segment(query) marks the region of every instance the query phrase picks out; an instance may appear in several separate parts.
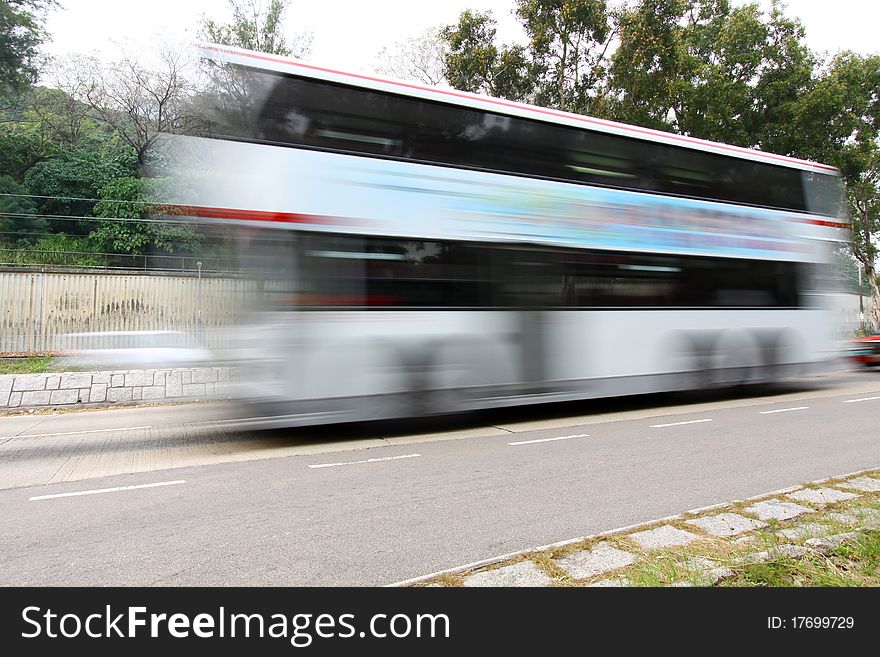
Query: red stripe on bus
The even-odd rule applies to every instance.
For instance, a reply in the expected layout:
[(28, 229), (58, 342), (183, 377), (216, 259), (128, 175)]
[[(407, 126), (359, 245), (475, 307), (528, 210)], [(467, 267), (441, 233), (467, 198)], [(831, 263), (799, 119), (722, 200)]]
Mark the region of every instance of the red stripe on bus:
[[(262, 221), (282, 223), (321, 224), (327, 223), (349, 225), (356, 223), (355, 219), (342, 217), (273, 211), (267, 211), (199, 206), (172, 205), (165, 208), (168, 214), (196, 216), (206, 218), (231, 219), (249, 221)], [(850, 224), (820, 219), (800, 218), (799, 221), (813, 225), (847, 230), (851, 228)]]
[(345, 221), (340, 218), (309, 214), (227, 208), (176, 205), (170, 207), (168, 214), (188, 215), (206, 218), (230, 219), (250, 221), (261, 221), (285, 223), (301, 223), (305, 224), (326, 223), (351, 223), (350, 219)]
[(809, 224), (827, 227), (842, 229), (850, 229), (850, 223), (845, 223), (825, 220), (817, 219), (805, 219), (804, 222)]
[(265, 54), (240, 52), (206, 45), (203, 48), (233, 55), (238, 55), (311, 70), (423, 91), (490, 103), (516, 109), (522, 109), (560, 118), (574, 119), (579, 121), (632, 132), (695, 144), (705, 145), (714, 148), (771, 159), (801, 164), (834, 172), (838, 170), (834, 167), (771, 153), (708, 141), (682, 135), (622, 124), (584, 115), (571, 114), (552, 109), (526, 105), (488, 96), (482, 96), (454, 90), (446, 90), (415, 84), (384, 79), (363, 74), (344, 72), (314, 65), (291, 61), (287, 59)]

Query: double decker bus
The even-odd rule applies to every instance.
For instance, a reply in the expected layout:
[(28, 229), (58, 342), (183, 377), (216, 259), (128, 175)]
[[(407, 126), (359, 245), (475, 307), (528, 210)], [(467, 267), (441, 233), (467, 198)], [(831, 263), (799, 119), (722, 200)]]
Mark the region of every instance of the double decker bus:
[(834, 249), (849, 235), (838, 171), (830, 166), (495, 98), (325, 69), (286, 58), (207, 44), (203, 54), (217, 65), (224, 82), (207, 136), (177, 138), (172, 146), (178, 179), (177, 212), (201, 220), (246, 227), (235, 238), (260, 280), (259, 308), (239, 332), (247, 355), (238, 396), (275, 424), (295, 425), (431, 414), (503, 406), (754, 383), (812, 371), (835, 357), (835, 313), (822, 288)]

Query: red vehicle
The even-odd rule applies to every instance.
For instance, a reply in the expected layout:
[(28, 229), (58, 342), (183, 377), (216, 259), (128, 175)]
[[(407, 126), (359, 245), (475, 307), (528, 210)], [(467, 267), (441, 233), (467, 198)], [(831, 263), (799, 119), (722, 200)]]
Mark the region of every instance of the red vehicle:
[(880, 365), (880, 331), (871, 335), (854, 339), (850, 341), (850, 351), (847, 357), (856, 362), (868, 366), (876, 366)]

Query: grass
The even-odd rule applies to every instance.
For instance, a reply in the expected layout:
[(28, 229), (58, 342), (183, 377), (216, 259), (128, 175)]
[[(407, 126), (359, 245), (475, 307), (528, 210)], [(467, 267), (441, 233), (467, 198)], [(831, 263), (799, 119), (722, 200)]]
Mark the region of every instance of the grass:
[(866, 531), (856, 538), (835, 548), (826, 555), (812, 553), (800, 558), (781, 557), (771, 562), (745, 565), (734, 568), (734, 576), (723, 581), (720, 585), (727, 587), (859, 587), (880, 585), (880, 531)]
[(0, 358), (0, 374), (20, 374), (41, 373), (49, 371), (54, 360), (53, 356), (33, 356), (29, 357)]

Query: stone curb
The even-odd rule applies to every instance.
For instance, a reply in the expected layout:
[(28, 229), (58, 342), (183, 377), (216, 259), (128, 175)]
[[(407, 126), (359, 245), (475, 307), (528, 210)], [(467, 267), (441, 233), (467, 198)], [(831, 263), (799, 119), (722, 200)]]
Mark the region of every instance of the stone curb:
[(214, 367), (92, 371), (86, 372), (52, 372), (33, 374), (0, 374), (0, 411), (40, 409), (96, 408), (111, 406), (226, 399), (231, 395), (235, 374), (232, 367)]

